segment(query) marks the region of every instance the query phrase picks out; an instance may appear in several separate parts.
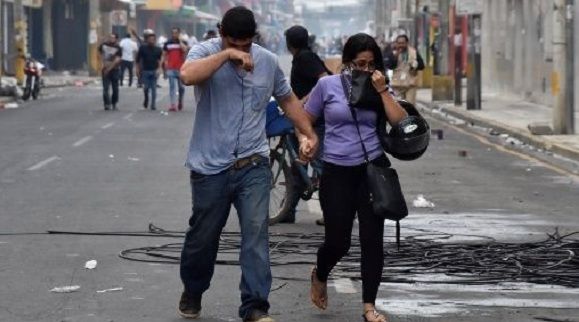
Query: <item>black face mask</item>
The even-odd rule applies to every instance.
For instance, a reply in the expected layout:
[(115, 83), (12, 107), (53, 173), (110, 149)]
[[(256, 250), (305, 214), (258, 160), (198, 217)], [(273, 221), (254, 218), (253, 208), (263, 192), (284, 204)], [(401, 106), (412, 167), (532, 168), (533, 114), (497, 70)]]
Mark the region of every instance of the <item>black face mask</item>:
[(358, 70), (352, 70), (351, 73), (349, 97), (348, 98), (349, 105), (358, 108), (375, 110), (382, 109), (383, 105), (381, 97), (372, 84), (372, 73), (370, 72)]

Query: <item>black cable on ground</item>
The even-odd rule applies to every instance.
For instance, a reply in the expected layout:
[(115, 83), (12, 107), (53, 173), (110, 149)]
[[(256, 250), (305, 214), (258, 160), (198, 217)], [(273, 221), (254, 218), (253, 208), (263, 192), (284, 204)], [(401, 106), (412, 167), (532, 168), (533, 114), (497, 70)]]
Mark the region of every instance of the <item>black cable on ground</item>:
[[(538, 242), (514, 243), (498, 242), (491, 237), (470, 235), (461, 235), (480, 238), (482, 242), (451, 242), (445, 241), (457, 235), (426, 232), (404, 238), (400, 251), (396, 251), (393, 243), (385, 242), (385, 265), (383, 273), (383, 282), (410, 283), (419, 282), (426, 283), (489, 284), (504, 282), (521, 282), (579, 287), (579, 240), (571, 238), (579, 233), (575, 232), (562, 236), (557, 232)], [(320, 233), (309, 234), (291, 233), (271, 233), (270, 238), (270, 257), (272, 266), (299, 265), (314, 265), (318, 248), (325, 237)], [(120, 252), (119, 257), (133, 261), (174, 264), (179, 264), (182, 243), (172, 243), (164, 245), (129, 249)], [(333, 277), (360, 279), (360, 251), (358, 238), (352, 235), (352, 246), (348, 254), (334, 269), (332, 273)], [(217, 261), (217, 265), (239, 265), (240, 234), (235, 232), (224, 232), (221, 237), (219, 255)], [(184, 238), (184, 232), (166, 231), (151, 224), (149, 230), (152, 235), (159, 236)], [(449, 279), (442, 280), (431, 277), (434, 273), (447, 275)]]

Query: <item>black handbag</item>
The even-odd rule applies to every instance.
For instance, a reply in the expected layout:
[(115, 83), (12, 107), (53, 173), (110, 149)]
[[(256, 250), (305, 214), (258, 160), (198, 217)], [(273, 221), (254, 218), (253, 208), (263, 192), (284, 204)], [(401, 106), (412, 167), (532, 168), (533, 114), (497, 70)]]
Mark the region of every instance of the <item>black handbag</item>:
[[(408, 210), (396, 170), (389, 167), (382, 167), (370, 162), (368, 154), (364, 143), (362, 139), (356, 112), (353, 106), (350, 106), (350, 110), (355, 123), (356, 128), (360, 138), (360, 142), (363, 150), (366, 166), (366, 180), (374, 213), (381, 218), (396, 221), (396, 236), (398, 249), (400, 245), (400, 225), (399, 221), (408, 216)], [(341, 75), (342, 83), (345, 91), (347, 89), (346, 81), (344, 75)]]
[(378, 110), (383, 108), (382, 98), (381, 97), (372, 84), (372, 73), (358, 70), (352, 70), (350, 84), (346, 93), (349, 105), (358, 108), (365, 109)]

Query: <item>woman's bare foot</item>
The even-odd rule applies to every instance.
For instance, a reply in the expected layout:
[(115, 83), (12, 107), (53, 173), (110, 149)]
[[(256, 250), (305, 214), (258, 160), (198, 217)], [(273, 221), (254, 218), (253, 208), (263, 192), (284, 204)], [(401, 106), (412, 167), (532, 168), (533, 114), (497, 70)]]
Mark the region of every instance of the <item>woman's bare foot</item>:
[(311, 286), (310, 295), (312, 303), (321, 310), (325, 310), (327, 307), (328, 298), (327, 293), (327, 283), (319, 280), (317, 276), (317, 269), (314, 267), (311, 274)]
[(384, 315), (379, 313), (380, 312), (376, 311), (375, 307), (373, 304), (365, 303), (364, 306), (364, 312), (363, 317), (365, 322), (386, 322), (388, 321)]

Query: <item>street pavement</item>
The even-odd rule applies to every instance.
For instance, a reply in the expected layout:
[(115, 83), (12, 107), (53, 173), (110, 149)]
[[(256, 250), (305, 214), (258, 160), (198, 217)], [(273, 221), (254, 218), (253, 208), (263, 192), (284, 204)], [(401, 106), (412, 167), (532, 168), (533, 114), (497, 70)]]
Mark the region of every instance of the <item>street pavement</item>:
[[(188, 171), (183, 167), (194, 116), (190, 89), (184, 111), (179, 113), (154, 112), (141, 108), (141, 91), (134, 88), (121, 88), (119, 111), (107, 112), (102, 110), (100, 87), (94, 83), (86, 86), (47, 89), (40, 100), (21, 104), (19, 109), (0, 110), (0, 321), (182, 321), (175, 312), (181, 289), (177, 265), (134, 262), (121, 259), (117, 255), (124, 249), (182, 242), (176, 238), (44, 234), (49, 230), (81, 232), (143, 232), (151, 223), (168, 230), (184, 231), (191, 211)], [(412, 243), (409, 237), (424, 232), (453, 234), (455, 242), (481, 241), (471, 235), (494, 237), (500, 241), (519, 242), (542, 240), (558, 227), (561, 234), (579, 230), (579, 178), (562, 168), (494, 142), (483, 134), (436, 119), (430, 119), (432, 128), (443, 130), (444, 140), (433, 139), (425, 157), (415, 162), (392, 161), (398, 171), (410, 208), (410, 216), (402, 222), (403, 242)], [(377, 304), (394, 321), (579, 321), (579, 289), (526, 284), (476, 285), (414, 283), (410, 284), (384, 283), (380, 289)], [(341, 278), (330, 281), (328, 311), (320, 312), (309, 303), (309, 264), (273, 267), (272, 315), (279, 321), (362, 321), (360, 281)], [(237, 321), (239, 268), (218, 265), (211, 288), (204, 296), (201, 321)], [(321, 214), (317, 200), (300, 203), (296, 224), (271, 226), (271, 233), (321, 234), (324, 230), (313, 223)], [(420, 194), (435, 204), (434, 208), (414, 208), (411, 202)], [(79, 284), (80, 290), (70, 293), (53, 293), (51, 288)], [(163, 82), (158, 108), (168, 107), (167, 85)], [(225, 230), (231, 232), (239, 231), (234, 211)], [(387, 241), (392, 242), (393, 224), (386, 222)], [(85, 262), (94, 259), (98, 264), (94, 270), (84, 269)], [(443, 276), (422, 276), (426, 280), (442, 280)], [(313, 261), (312, 256), (304, 255), (304, 261)], [(97, 292), (121, 287), (118, 291)]]

